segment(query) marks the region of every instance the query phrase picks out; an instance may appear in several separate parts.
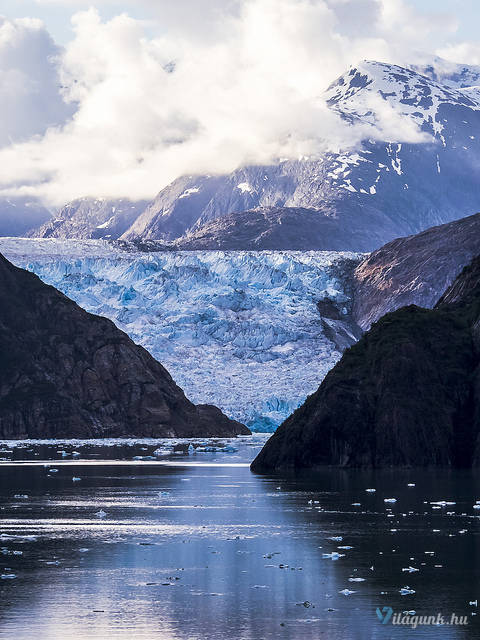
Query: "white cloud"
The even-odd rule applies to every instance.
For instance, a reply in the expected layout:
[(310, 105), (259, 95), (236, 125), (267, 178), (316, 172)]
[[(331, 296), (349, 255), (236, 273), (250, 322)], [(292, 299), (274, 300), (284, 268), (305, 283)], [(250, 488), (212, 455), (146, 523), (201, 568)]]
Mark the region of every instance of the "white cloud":
[[(41, 133), (25, 142), (18, 142), (25, 134), (15, 136), (16, 142), (0, 150), (0, 189), (39, 196), (56, 205), (82, 195), (149, 197), (181, 173), (226, 171), (246, 162), (267, 162), (278, 156), (311, 155), (326, 147), (337, 148), (355, 144), (364, 136), (373, 137), (375, 132), (351, 128), (327, 109), (320, 96), (328, 84), (359, 58), (393, 61), (410, 54), (418, 40), (418, 27), (430, 35), (452, 27), (439, 16), (426, 21), (398, 0), (301, 0), (179, 0), (175, 2), (143, 0), (153, 11), (158, 24), (156, 38), (141, 23), (124, 14), (104, 23), (95, 9), (77, 13), (73, 19), (75, 36), (61, 56), (61, 75), (64, 94), (49, 86), (49, 100), (65, 109), (62, 96), (77, 110), (66, 123), (64, 111), (41, 122), (54, 125), (43, 134), (41, 127), (27, 133)], [(418, 130), (384, 107), (381, 113), (378, 135), (401, 135), (406, 140), (420, 140)], [(35, 34), (44, 31), (39, 24), (27, 31), (26, 50), (41, 61), (44, 69), (56, 69), (51, 55), (59, 56), (52, 42), (42, 55), (34, 48)], [(368, 11), (369, 29), (358, 33), (353, 26), (359, 17), (354, 11), (361, 6)], [(350, 26), (338, 21), (346, 10), (352, 11)], [(34, 110), (38, 101), (30, 93), (29, 104)], [(0, 54), (0, 75), (5, 62)]]
[(480, 43), (458, 43), (456, 44), (449, 44), (441, 48), (437, 49), (437, 55), (450, 62), (462, 61), (463, 62), (468, 61), (469, 64), (476, 65), (480, 65)]
[(0, 146), (21, 140), (27, 139), (36, 134), (43, 134), (49, 126), (61, 124), (72, 114), (73, 108), (66, 105), (59, 92), (59, 79), (56, 59), (60, 54), (60, 50), (52, 40), (40, 21), (31, 19), (20, 19), (13, 21), (8, 21), (0, 16)]

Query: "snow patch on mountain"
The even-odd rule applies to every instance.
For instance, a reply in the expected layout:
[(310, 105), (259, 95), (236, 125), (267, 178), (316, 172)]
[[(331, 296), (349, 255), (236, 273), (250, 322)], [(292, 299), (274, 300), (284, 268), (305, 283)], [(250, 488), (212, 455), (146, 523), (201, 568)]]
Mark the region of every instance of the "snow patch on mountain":
[(340, 357), (335, 344), (327, 338), (317, 304), (321, 300), (333, 300), (346, 315), (349, 301), (342, 274), (347, 263), (360, 260), (360, 255), (351, 253), (267, 251), (261, 252), (181, 252), (147, 253), (121, 251), (105, 241), (1, 238), (0, 251), (15, 264), (34, 272), (44, 281), (56, 287), (88, 311), (108, 317), (138, 343), (145, 347), (164, 365), (193, 402), (215, 404), (229, 415), (257, 430), (272, 430), (313, 392)]
[(445, 124), (438, 116), (440, 106), (445, 104), (462, 105), (474, 110), (480, 110), (480, 105), (477, 94), (456, 84), (452, 81), (448, 84), (441, 84), (435, 80), (438, 76), (432, 72), (429, 78), (409, 69), (380, 62), (365, 61), (352, 68), (329, 87), (326, 95), (329, 106), (346, 115), (381, 128), (382, 114), (387, 107), (394, 108), (396, 113), (410, 120), (422, 131), (433, 136), (441, 136)]

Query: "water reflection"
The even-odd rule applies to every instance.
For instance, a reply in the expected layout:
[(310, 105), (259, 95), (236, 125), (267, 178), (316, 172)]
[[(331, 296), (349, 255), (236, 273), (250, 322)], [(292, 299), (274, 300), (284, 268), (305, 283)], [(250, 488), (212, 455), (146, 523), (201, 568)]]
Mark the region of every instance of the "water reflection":
[[(475, 637), (476, 607), (469, 604), (478, 598), (480, 567), (478, 555), (479, 519), (474, 508), (479, 477), (473, 472), (428, 472), (374, 473), (331, 471), (296, 479), (254, 476), (246, 465), (261, 445), (244, 440), (234, 454), (213, 452), (168, 459), (162, 462), (132, 460), (142, 446), (81, 450), (82, 459), (63, 464), (58, 445), (29, 451), (30, 460), (55, 458), (55, 474), (42, 464), (12, 465), (7, 461), (0, 465), (0, 508), (2, 516), (1, 574), (17, 576), (1, 580), (1, 638), (150, 638), (169, 639), (219, 638), (356, 639), (439, 636), (439, 627), (407, 628), (382, 625), (375, 614), (376, 607), (390, 606), (396, 611), (469, 615), (469, 628), (441, 627), (443, 638)], [(407, 585), (416, 593), (403, 596), (398, 591)], [(14, 450), (9, 460), (28, 457)], [(443, 500), (457, 504), (442, 506), (429, 504)], [(323, 555), (334, 552), (341, 556), (336, 560)], [(384, 503), (385, 498), (396, 498), (396, 503)], [(343, 596), (345, 588), (355, 593)], [(116, 465), (114, 457), (125, 460)]]

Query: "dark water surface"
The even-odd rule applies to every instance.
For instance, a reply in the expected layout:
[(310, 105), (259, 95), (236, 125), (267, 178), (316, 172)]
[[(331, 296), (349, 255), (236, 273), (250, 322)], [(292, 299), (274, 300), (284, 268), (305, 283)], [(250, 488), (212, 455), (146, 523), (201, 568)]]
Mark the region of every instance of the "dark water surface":
[[(139, 639), (274, 639), (471, 638), (480, 638), (476, 602), (480, 595), (480, 510), (472, 507), (480, 497), (479, 474), (447, 471), (371, 472), (327, 470), (313, 477), (298, 479), (265, 478), (252, 474), (247, 466), (265, 438), (257, 436), (227, 442), (238, 450), (165, 455), (159, 461), (147, 459), (159, 445), (151, 441), (83, 446), (80, 442), (40, 444), (1, 443), (0, 461), (0, 639), (132, 638)], [(376, 608), (421, 615), (467, 616), (468, 626), (404, 626), (380, 623)], [(345, 554), (335, 560), (322, 554)], [(415, 593), (400, 595), (404, 586)], [(430, 504), (441, 501), (456, 503), (449, 505)]]

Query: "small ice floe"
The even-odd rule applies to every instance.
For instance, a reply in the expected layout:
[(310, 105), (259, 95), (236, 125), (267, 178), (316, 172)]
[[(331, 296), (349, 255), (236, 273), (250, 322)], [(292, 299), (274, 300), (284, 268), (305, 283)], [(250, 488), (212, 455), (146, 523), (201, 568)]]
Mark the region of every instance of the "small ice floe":
[(103, 510), (102, 509), (95, 513), (95, 517), (103, 519), (104, 518), (107, 516), (107, 513)]
[(15, 494), (14, 497), (14, 499), (27, 499), (30, 497), (26, 494)]
[(349, 580), (347, 581), (352, 582), (364, 582), (366, 579), (359, 577), (351, 577), (347, 579)]
[(81, 454), (79, 452), (75, 451), (73, 451), (71, 455), (74, 457), (79, 457)]
[(430, 506), (431, 505), (442, 507), (454, 505), (456, 504), (456, 502), (442, 501), (437, 501), (435, 502), (430, 502)]
[(397, 501), (397, 499), (395, 498), (385, 498), (384, 501), (386, 503), (396, 503)]
[(61, 564), (59, 560), (54, 560), (52, 561), (45, 561), (45, 564), (51, 566), (59, 566)]
[(411, 573), (420, 571), (418, 570), (420, 569), (410, 566), (406, 568), (402, 568), (402, 572), (406, 572)]
[(415, 590), (411, 589), (409, 586), (405, 586), (400, 589), (399, 592), (402, 596), (406, 595), (410, 595), (415, 593)]
[(478, 600), (474, 600), (469, 602), (469, 606), (476, 607), (477, 609), (478, 605)]
[(478, 503), (477, 503), (473, 505), (473, 509), (480, 509), (480, 504)]
[(377, 491), (376, 490), (375, 488), (367, 488), (365, 491), (369, 493), (373, 493)]
[(341, 554), (337, 552), (334, 552), (330, 553), (323, 553), (322, 556), (324, 558), (329, 558), (333, 560), (337, 560), (342, 557), (344, 557), (345, 554)]
[(269, 588), (268, 585), (253, 585), (252, 588), (255, 589), (265, 589)]
[(47, 471), (49, 473), (58, 473), (58, 469), (54, 468), (48, 468)]
[(80, 548), (78, 549), (79, 553), (87, 553), (89, 550), (89, 548)]
[(0, 575), (0, 579), (5, 580), (11, 579), (15, 579), (16, 578), (16, 574), (12, 574), (14, 573), (10, 574), (2, 574)]
[(337, 548), (341, 550), (350, 550), (354, 547), (347, 545), (343, 546), (338, 546)]
[(408, 482), (407, 487), (414, 487), (417, 485), (414, 483), (409, 483)]
[(64, 451), (60, 451), (62, 452), (59, 452), (63, 458), (71, 456), (71, 453)]
[(0, 540), (9, 540), (30, 541), (34, 542), (38, 539), (36, 535), (5, 534), (0, 534)]
[(73, 478), (72, 476), (72, 482), (77, 482), (81, 481), (81, 478), (79, 477), (74, 476)]
[(163, 448), (159, 448), (153, 451), (153, 455), (156, 457), (163, 457), (171, 455), (172, 451), (169, 449)]
[(416, 615), (416, 611), (414, 610), (409, 610), (407, 611), (403, 611), (402, 614), (405, 615), (412, 616)]
[(0, 550), (0, 551), (3, 555), (14, 556), (19, 556), (23, 555), (23, 552), (21, 551), (8, 549), (8, 548), (5, 547)]
[(357, 591), (355, 591), (347, 588), (340, 591), (338, 592), (341, 594), (345, 596), (349, 596), (354, 593)]
[(343, 540), (343, 536), (331, 536), (326, 539), (328, 539), (337, 542), (341, 542)]
[(303, 601), (305, 602), (300, 602), (296, 603), (296, 606), (302, 606), (306, 608), (310, 608), (312, 605), (310, 601)]
[(355, 507), (361, 506), (361, 503), (352, 503), (351, 506), (357, 506)]
[(157, 494), (160, 496), (165, 496), (170, 495), (170, 492), (168, 491), (161, 491)]

